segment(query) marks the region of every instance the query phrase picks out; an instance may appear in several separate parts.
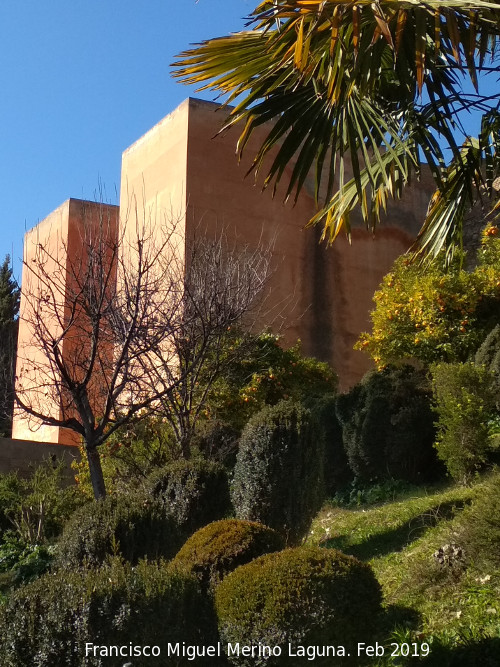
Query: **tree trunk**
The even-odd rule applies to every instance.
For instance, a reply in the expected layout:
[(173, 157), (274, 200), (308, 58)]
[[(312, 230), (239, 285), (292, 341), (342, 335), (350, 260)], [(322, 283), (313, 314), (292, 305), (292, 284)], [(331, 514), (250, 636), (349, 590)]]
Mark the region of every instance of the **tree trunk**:
[(100, 457), (99, 453), (95, 447), (86, 447), (87, 456), (91, 481), (95, 499), (97, 500), (106, 496), (106, 492)]

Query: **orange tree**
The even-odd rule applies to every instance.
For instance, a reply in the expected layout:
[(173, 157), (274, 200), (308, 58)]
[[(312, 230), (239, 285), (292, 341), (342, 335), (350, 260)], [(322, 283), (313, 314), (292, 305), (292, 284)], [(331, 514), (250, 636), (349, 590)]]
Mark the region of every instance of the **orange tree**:
[[(303, 402), (313, 401), (326, 394), (337, 393), (337, 376), (328, 364), (302, 354), (300, 341), (292, 347), (285, 349), (279, 345), (279, 336), (269, 333), (262, 333), (256, 336), (248, 335), (244, 353), (229, 366), (225, 374), (215, 383), (206, 403), (204, 417), (209, 422), (220, 422), (229, 424), (237, 430), (241, 430), (251, 416), (262, 409), (266, 405), (274, 405), (281, 400), (292, 399)], [(237, 334), (233, 344), (240, 345), (238, 338), (241, 334)]]
[(435, 259), (424, 266), (410, 263), (408, 257), (402, 257), (397, 260), (391, 272), (385, 276), (379, 289), (374, 295), (375, 307), (371, 314), (373, 325), (372, 333), (363, 333), (355, 347), (370, 354), (378, 368), (405, 359), (415, 359), (426, 364), (437, 361), (464, 361), (476, 350), (487, 334), (500, 319), (500, 244), (499, 231), (496, 226), (490, 226), (484, 230), (476, 268), (469, 272), (461, 267), (461, 257), (457, 256), (448, 269), (444, 269), (441, 261)]

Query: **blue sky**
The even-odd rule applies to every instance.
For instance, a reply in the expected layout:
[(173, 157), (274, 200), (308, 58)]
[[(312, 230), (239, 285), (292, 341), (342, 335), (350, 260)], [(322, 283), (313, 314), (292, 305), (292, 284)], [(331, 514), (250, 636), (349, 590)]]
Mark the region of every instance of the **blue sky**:
[(258, 4), (252, 0), (145, 0), (11, 0), (0, 4), (0, 259), (8, 253), (13, 255), (15, 275), (20, 279), (23, 234), (70, 197), (93, 199), (101, 182), (106, 190), (106, 200), (117, 204), (122, 151), (195, 91), (171, 79), (169, 65), (176, 54), (192, 43), (244, 28), (244, 17)]

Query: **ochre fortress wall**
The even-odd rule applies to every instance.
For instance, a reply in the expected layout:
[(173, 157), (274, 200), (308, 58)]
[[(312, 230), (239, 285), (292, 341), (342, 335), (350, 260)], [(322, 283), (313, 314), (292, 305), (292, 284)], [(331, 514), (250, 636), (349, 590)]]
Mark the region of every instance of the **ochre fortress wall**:
[[(182, 242), (179, 246), (179, 253), (186, 251), (183, 246), (200, 233), (214, 238), (223, 233), (231, 244), (254, 247), (260, 244), (273, 246), (273, 268), (261, 317), (255, 326), (260, 329), (269, 326), (282, 335), (284, 344), (291, 345), (301, 338), (303, 352), (330, 363), (339, 375), (341, 390), (353, 386), (370, 366), (367, 356), (352, 349), (360, 333), (369, 328), (373, 293), (397, 256), (406, 251), (418, 232), (434, 187), (429, 175), (409, 188), (400, 202), (391, 202), (386, 219), (375, 235), (365, 230), (361, 224), (354, 222), (352, 246), (342, 237), (329, 247), (319, 243), (320, 229), (303, 229), (315, 211), (314, 199), (305, 187), (295, 205), (283, 202), (283, 193), (279, 190), (274, 198), (254, 180), (253, 175), (244, 177), (266, 128), (252, 136), (240, 165), (235, 154), (237, 134), (236, 128), (217, 136), (225, 111), (217, 111), (219, 105), (189, 98), (123, 153), (119, 213), (121, 234), (134, 235), (137, 225), (158, 225), (175, 222)], [(78, 200), (69, 200), (25, 236), (25, 261), (30, 262), (30, 245), (35, 237), (40, 243), (57, 243), (56, 238), (70, 239), (81, 224), (81, 216), (75, 214)], [(54, 427), (40, 426), (33, 431), (33, 421), (18, 412), (14, 420), (13, 438), (68, 444), (74, 443), (73, 434)], [(19, 342), (23, 346), (30, 346), (29, 328), (24, 318), (24, 306), (27, 276), (23, 273)], [(29, 376), (29, 369), (25, 362), (16, 371), (21, 382)], [(77, 248), (68, 242), (68, 252), (77, 252)], [(30, 353), (38, 356), (42, 351), (34, 349)], [(57, 412), (56, 404), (49, 408)]]

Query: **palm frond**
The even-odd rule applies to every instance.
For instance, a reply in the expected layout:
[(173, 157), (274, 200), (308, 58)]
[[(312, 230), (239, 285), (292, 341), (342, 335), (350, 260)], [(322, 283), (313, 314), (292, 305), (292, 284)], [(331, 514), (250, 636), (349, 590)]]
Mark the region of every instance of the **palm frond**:
[[(227, 126), (241, 123), (242, 131), (237, 149), (243, 151), (255, 129), (269, 122), (273, 124), (253, 161), (252, 170), (259, 172), (268, 163), (263, 185), (277, 188), (289, 164), (293, 165), (284, 192), (286, 198), (299, 191), (312, 176), (319, 210), (310, 223), (323, 222), (325, 238), (333, 239), (341, 228), (349, 230), (349, 213), (358, 206), (366, 225), (376, 227), (388, 197), (398, 196), (413, 172), (418, 171), (420, 153), (428, 161), (443, 198), (462, 193), (444, 159), (443, 142), (451, 149), (452, 165), (460, 165), (462, 152), (455, 139), (456, 123), (464, 103), (462, 84), (468, 78), (477, 88), (478, 74), (488, 58), (493, 58), (500, 31), (500, 4), (486, 1), (430, 0), (423, 2), (404, 0), (330, 0), (269, 0), (258, 5), (249, 19), (248, 30), (208, 41), (182, 53), (174, 64), (175, 74), (181, 81), (217, 91), (228, 105), (235, 102), (235, 108), (228, 108)], [(431, 238), (429, 217), (419, 239), (428, 250), (451, 238), (451, 208), (448, 215), (435, 213), (433, 220), (441, 220), (445, 230)], [(497, 157), (492, 148), (486, 162), (491, 165)], [(466, 173), (459, 168), (455, 177)], [(454, 215), (462, 211), (458, 203)]]

